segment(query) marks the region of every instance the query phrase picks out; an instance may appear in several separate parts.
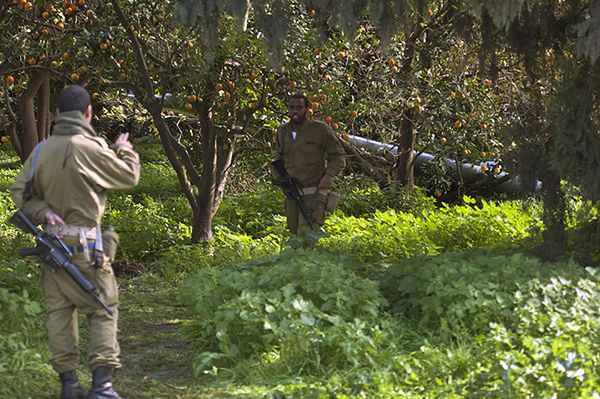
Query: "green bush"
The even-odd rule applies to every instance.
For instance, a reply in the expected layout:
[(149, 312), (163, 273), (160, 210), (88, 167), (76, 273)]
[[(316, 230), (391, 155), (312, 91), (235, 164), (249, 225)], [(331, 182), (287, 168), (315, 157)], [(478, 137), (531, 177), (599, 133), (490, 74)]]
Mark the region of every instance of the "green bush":
[(374, 364), (387, 358), (394, 349), (392, 325), (380, 311), (385, 302), (374, 283), (357, 275), (354, 271), (361, 268), (360, 262), (353, 258), (319, 251), (289, 250), (278, 256), (242, 264), (235, 268), (206, 268), (188, 280), (182, 290), (182, 296), (189, 305), (193, 320), (185, 328), (186, 335), (193, 340), (196, 350), (195, 370), (200, 373), (214, 365), (231, 365), (242, 360), (251, 361), (255, 366), (241, 368), (256, 373), (282, 373), (287, 375), (321, 373), (328, 369), (354, 367), (361, 364)]
[(378, 211), (394, 210), (407, 213), (418, 212), (426, 210), (434, 210), (436, 207), (436, 200), (425, 192), (425, 190), (419, 187), (414, 190), (410, 190), (406, 188), (395, 188), (391, 186), (382, 189), (375, 185), (363, 187), (353, 186), (341, 191), (341, 195), (338, 209), (346, 215), (359, 216), (368, 216), (374, 214)]
[(31, 392), (35, 385), (46, 379), (53, 372), (43, 356), (47, 352), (44, 341), (45, 337), (41, 314), (42, 308), (38, 300), (31, 297), (26, 289), (8, 289), (0, 286), (0, 397), (15, 397), (15, 392)]
[[(474, 335), (489, 330), (489, 322), (510, 323), (514, 316), (513, 297), (520, 286), (533, 279), (548, 278), (554, 273), (559, 273), (564, 265), (543, 264), (536, 258), (506, 250), (506, 253), (485, 251), (462, 253), (447, 253), (433, 257), (419, 257), (405, 260), (389, 267), (382, 278), (381, 288), (384, 295), (389, 301), (391, 311), (417, 323), (424, 329), (436, 329), (445, 326), (457, 331), (467, 330)], [(569, 268), (578, 268), (575, 264)]]
[(186, 218), (181, 214), (186, 210), (180, 201), (161, 201), (145, 196), (137, 203), (131, 195), (120, 195), (111, 197), (103, 221), (104, 225), (113, 225), (120, 237), (119, 257), (128, 260), (138, 261), (151, 259), (157, 256), (159, 252), (171, 246), (184, 243), (191, 238), (191, 226), (179, 221)]
[(553, 397), (591, 397), (599, 392), (600, 371), (597, 367), (600, 357), (600, 277), (591, 269), (585, 270), (573, 262), (543, 263), (537, 259), (520, 253), (479, 251), (413, 259), (391, 266), (381, 280), (382, 292), (390, 304), (390, 309), (403, 320), (429, 337), (419, 349), (408, 356), (404, 354), (396, 359), (399, 375), (404, 377), (398, 383), (407, 387), (409, 392), (422, 392), (469, 397)]
[(528, 237), (533, 227), (539, 226), (539, 222), (532, 218), (517, 201), (498, 204), (482, 201), (480, 208), (472, 206), (473, 200), (466, 198), (467, 205), (451, 207), (447, 206), (433, 210), (425, 210), (420, 213), (399, 213), (393, 210), (377, 211), (370, 217), (357, 217), (335, 214), (326, 221), (324, 228), (327, 234), (318, 244), (324, 247), (339, 250), (358, 255), (368, 261), (384, 261), (392, 262), (419, 255), (435, 255), (444, 251), (459, 251), (475, 248), (494, 247), (508, 245)]
[(281, 244), (277, 236), (271, 235), (258, 239), (253, 238), (245, 234), (234, 233), (225, 228), (217, 228), (212, 241), (204, 245), (198, 244), (194, 245), (184, 244), (172, 246), (163, 251), (158, 259), (152, 263), (150, 270), (159, 272), (172, 282), (179, 283), (189, 275), (207, 267), (219, 267), (235, 265), (253, 259), (267, 257), (279, 252)]
[(263, 237), (274, 233), (278, 233), (282, 234), (284, 227), (281, 216), (284, 212), (284, 197), (280, 189), (269, 185), (261, 185), (254, 191), (247, 192), (233, 196), (225, 197), (213, 221), (213, 225), (218, 225), (225, 226), (231, 230), (237, 232), (250, 235), (254, 237)]

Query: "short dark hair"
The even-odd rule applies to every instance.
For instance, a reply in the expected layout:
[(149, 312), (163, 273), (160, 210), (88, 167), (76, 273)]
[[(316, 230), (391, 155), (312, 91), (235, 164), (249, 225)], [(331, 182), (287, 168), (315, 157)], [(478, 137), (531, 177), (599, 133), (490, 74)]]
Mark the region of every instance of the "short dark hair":
[(310, 102), (308, 98), (305, 94), (299, 93), (295, 93), (297, 94), (293, 94), (290, 98), (290, 100), (293, 99), (303, 99), (305, 104), (305, 107), (308, 108), (310, 104)]
[(77, 85), (70, 85), (61, 90), (58, 96), (58, 111), (61, 112), (75, 111), (76, 110), (84, 113), (91, 103), (91, 98), (87, 90), (81, 86)]

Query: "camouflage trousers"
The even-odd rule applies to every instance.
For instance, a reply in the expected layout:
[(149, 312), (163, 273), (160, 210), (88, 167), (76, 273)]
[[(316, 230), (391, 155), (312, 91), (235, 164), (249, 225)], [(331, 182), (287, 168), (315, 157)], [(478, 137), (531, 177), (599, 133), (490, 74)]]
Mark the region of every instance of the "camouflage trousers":
[[(101, 298), (113, 311), (113, 316), (109, 315), (99, 304), (72, 280), (63, 269), (52, 272), (43, 267), (41, 283), (43, 294), (48, 309), (46, 324), (51, 352), (50, 364), (57, 373), (62, 373), (75, 369), (79, 364), (79, 340), (78, 311), (86, 315), (89, 332), (88, 365), (92, 371), (99, 366), (104, 365), (116, 368), (120, 367), (119, 354), (119, 346), (117, 341), (118, 303), (118, 293), (116, 280), (110, 262), (105, 262), (102, 268), (95, 268), (92, 261), (87, 259), (84, 253), (75, 253), (71, 260), (97, 288)], [(71, 237), (65, 237), (66, 245), (77, 245), (76, 240)]]

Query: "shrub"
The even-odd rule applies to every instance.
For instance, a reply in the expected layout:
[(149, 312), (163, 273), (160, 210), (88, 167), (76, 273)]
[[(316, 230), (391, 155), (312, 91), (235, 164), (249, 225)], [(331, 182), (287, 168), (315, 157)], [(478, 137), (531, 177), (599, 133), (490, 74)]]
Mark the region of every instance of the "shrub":
[[(435, 210), (425, 210), (419, 214), (399, 213), (393, 210), (377, 211), (370, 217), (345, 217), (339, 214), (335, 214), (327, 220), (324, 226), (327, 236), (319, 241), (319, 245), (327, 248), (336, 249), (358, 255), (369, 262), (383, 260), (392, 262), (419, 255), (435, 255), (443, 251), (458, 251), (476, 248), (510, 245), (519, 240), (529, 237), (531, 229), (540, 223), (523, 211), (521, 204), (517, 202), (509, 202), (498, 204), (483, 201), (479, 208), (468, 205), (450, 207), (446, 206)], [(473, 203), (468, 197), (464, 200)]]
[(426, 210), (434, 210), (436, 207), (434, 198), (426, 194), (425, 190), (419, 187), (414, 190), (410, 190), (404, 187), (396, 188), (389, 186), (382, 189), (375, 185), (363, 187), (352, 186), (341, 192), (340, 202), (338, 207), (345, 215), (360, 216), (366, 216), (374, 214), (378, 211), (394, 210), (408, 213), (419, 212)]
[(186, 326), (185, 334), (193, 340), (197, 351), (195, 369), (199, 373), (215, 364), (226, 366), (245, 359), (257, 366), (289, 375), (319, 373), (327, 369), (352, 367), (361, 364), (374, 364), (389, 351), (394, 350), (391, 322), (386, 322), (380, 311), (385, 302), (374, 283), (353, 273), (362, 266), (355, 258), (319, 251), (289, 250), (281, 255), (243, 264), (233, 269), (206, 268), (189, 279), (182, 290), (182, 296), (189, 304), (193, 320)]
[(235, 265), (253, 259), (271, 256), (279, 251), (281, 245), (280, 240), (277, 236), (271, 235), (258, 239), (253, 238), (245, 234), (234, 233), (223, 227), (216, 230), (213, 240), (205, 245), (198, 244), (196, 245), (184, 244), (172, 246), (163, 251), (158, 259), (152, 263), (151, 270), (157, 271), (164, 275), (169, 281), (179, 283), (189, 275), (207, 267), (219, 267)]
[(173, 201), (161, 201), (145, 196), (137, 203), (130, 194), (112, 197), (105, 213), (103, 223), (107, 225), (113, 225), (120, 236), (120, 243), (119, 256), (124, 259), (137, 261), (150, 259), (158, 254), (162, 250), (171, 246), (183, 243), (191, 238), (191, 227), (176, 219), (185, 219), (179, 212), (184, 211), (180, 202)]
[(53, 372), (42, 356), (45, 351), (44, 338), (44, 331), (41, 321), (41, 315), (42, 309), (38, 300), (31, 297), (26, 289), (8, 289), (0, 286), (0, 397), (14, 397), (15, 392), (30, 392), (37, 383), (45, 380)]
[(247, 192), (233, 196), (226, 197), (223, 201), (213, 221), (214, 225), (222, 225), (235, 232), (246, 234), (255, 237), (263, 237), (275, 233), (283, 233), (284, 226), (280, 216), (284, 211), (284, 197), (280, 189), (269, 185), (261, 185), (255, 191)]
[(593, 269), (585, 270), (573, 262), (543, 263), (537, 259), (517, 252), (495, 250), (444, 254), (436, 257), (421, 257), (404, 261), (390, 267), (381, 282), (382, 292), (390, 304), (390, 310), (426, 337), (418, 350), (401, 354), (393, 361), (398, 377), (397, 385), (405, 392), (426, 393), (436, 396), (489, 397), (591, 397), (598, 394), (600, 375), (597, 365), (600, 360), (600, 278)]

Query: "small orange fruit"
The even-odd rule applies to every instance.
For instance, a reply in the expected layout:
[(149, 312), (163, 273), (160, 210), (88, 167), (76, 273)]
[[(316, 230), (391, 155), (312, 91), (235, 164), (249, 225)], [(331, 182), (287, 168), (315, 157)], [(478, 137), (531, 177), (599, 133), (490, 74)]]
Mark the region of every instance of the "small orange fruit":
[(14, 78), (12, 75), (8, 75), (10, 76), (7, 76), (6, 80), (6, 84), (10, 86), (10, 85), (14, 84), (15, 79)]
[(215, 91), (221, 91), (223, 89), (223, 85), (220, 83), (216, 83), (214, 86)]
[(185, 107), (186, 110), (191, 111), (193, 109), (193, 105), (190, 103), (185, 103), (184, 107)]
[(70, 76), (73, 81), (75, 81), (79, 80), (79, 74), (75, 72), (73, 72)]
[(356, 118), (358, 116), (358, 112), (356, 110), (352, 110), (350, 113), (351, 118)]

